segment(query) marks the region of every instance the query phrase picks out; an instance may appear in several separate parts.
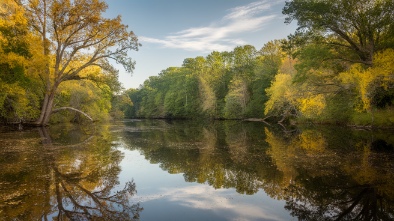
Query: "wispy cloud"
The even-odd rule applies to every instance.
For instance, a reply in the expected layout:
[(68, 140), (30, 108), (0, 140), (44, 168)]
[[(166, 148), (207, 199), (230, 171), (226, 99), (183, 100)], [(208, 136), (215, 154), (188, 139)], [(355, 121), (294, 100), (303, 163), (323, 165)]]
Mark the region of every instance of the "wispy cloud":
[(140, 195), (138, 201), (142, 203), (151, 201), (164, 200), (170, 202), (174, 205), (196, 209), (211, 211), (220, 214), (221, 217), (231, 220), (283, 220), (283, 218), (279, 217), (277, 213), (273, 212), (268, 202), (264, 202), (264, 198), (261, 199), (261, 205), (256, 205), (240, 198), (235, 197), (233, 190), (223, 189), (215, 189), (207, 185), (200, 185), (198, 184), (193, 186), (172, 188), (163, 188), (159, 189), (159, 193), (152, 195)]
[(195, 27), (183, 30), (167, 36), (162, 39), (147, 37), (143, 36), (138, 38), (143, 42), (159, 44), (167, 48), (175, 48), (196, 51), (202, 51), (207, 52), (216, 50), (217, 51), (231, 50), (238, 45), (248, 44), (246, 41), (239, 37), (239, 34), (249, 32), (260, 30), (269, 22), (278, 17), (280, 15), (271, 12), (272, 6), (281, 2), (276, 0), (261, 0), (250, 4), (230, 9), (228, 14), (224, 16), (221, 20), (216, 21), (205, 27)]

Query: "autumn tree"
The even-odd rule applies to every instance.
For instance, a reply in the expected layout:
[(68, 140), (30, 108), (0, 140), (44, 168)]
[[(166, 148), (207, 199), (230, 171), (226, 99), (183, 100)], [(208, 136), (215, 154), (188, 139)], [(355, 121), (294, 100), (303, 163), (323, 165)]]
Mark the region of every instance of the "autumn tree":
[(81, 71), (92, 66), (98, 66), (105, 72), (111, 73), (115, 71), (109, 62), (110, 58), (124, 66), (126, 70), (131, 73), (134, 68), (135, 62), (130, 59), (127, 55), (128, 50), (138, 50), (139, 44), (136, 37), (133, 32), (129, 32), (126, 25), (122, 24), (121, 16), (111, 19), (103, 17), (102, 13), (107, 9), (107, 5), (104, 1), (96, 0), (56, 0), (52, 1), (44, 0), (28, 0), (23, 3), (26, 10), (30, 25), (32, 29), (37, 35), (41, 36), (42, 42), (42, 52), (46, 59), (43, 65), (43, 69), (39, 74), (45, 86), (40, 117), (35, 122), (36, 125), (47, 125), (53, 110), (55, 96), (58, 91), (58, 87), (64, 82), (72, 80), (80, 80), (88, 77), (80, 75)]
[(305, 117), (315, 117), (320, 115), (327, 120), (339, 119), (343, 122), (349, 120), (356, 110), (371, 113), (374, 108), (388, 108), (393, 102), (392, 84), (387, 76), (391, 73), (390, 66), (380, 61), (383, 57), (390, 58), (390, 51), (394, 46), (394, 16), (392, 12), (394, 8), (394, 2), (390, 0), (375, 1), (369, 0), (355, 1), (335, 0), (331, 1), (319, 0), (288, 0), (282, 12), (287, 16), (285, 23), (297, 22), (299, 27), (296, 32), (283, 41), (283, 49), (299, 61), (295, 65), (297, 72), (292, 79), (298, 90), (303, 88), (298, 99), (298, 108)]
[(28, 69), (34, 69), (36, 61), (41, 58), (34, 56), (37, 47), (34, 46), (39, 42), (37, 38), (29, 32), (28, 22), (25, 16), (23, 7), (12, 0), (4, 0), (0, 5), (0, 118), (5, 121), (15, 123), (35, 118), (38, 114), (38, 102), (39, 98), (37, 92), (33, 89), (40, 85), (39, 79), (30, 73)]
[[(394, 103), (394, 83), (393, 76), (394, 66), (392, 61), (394, 58), (394, 49), (387, 49), (387, 50), (374, 54), (374, 66), (366, 68), (363, 67), (359, 64), (352, 65), (350, 69), (341, 73), (338, 77), (344, 86), (355, 93), (355, 109), (359, 112), (368, 112), (371, 116), (370, 124), (375, 124), (374, 110), (379, 109), (390, 108)], [(384, 121), (392, 123), (394, 119), (391, 114), (385, 117)]]
[(298, 110), (297, 99), (297, 89), (292, 83), (292, 76), (287, 73), (278, 73), (272, 83), (271, 87), (267, 88), (266, 92), (269, 97), (268, 101), (265, 104), (264, 114), (267, 115), (282, 116), (282, 119), (279, 121), (282, 121), (293, 115), (297, 114)]
[(256, 58), (254, 70), (255, 74), (250, 86), (251, 90), (250, 102), (248, 104), (246, 110), (246, 117), (262, 118), (264, 115), (264, 103), (268, 100), (268, 96), (265, 90), (270, 87), (271, 83), (278, 71), (282, 63), (282, 59), (284, 55), (283, 51), (281, 49), (281, 42), (278, 40), (268, 41), (257, 53), (258, 55)]

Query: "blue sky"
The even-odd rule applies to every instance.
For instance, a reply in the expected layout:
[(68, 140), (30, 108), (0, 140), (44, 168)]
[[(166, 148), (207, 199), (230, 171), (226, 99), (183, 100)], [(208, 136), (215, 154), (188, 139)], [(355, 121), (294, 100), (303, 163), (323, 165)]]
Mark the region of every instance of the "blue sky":
[(284, 24), (284, 17), (281, 12), (286, 0), (107, 0), (109, 7), (106, 14), (109, 18), (120, 14), (124, 23), (137, 35), (142, 46), (138, 52), (132, 52), (128, 54), (136, 61), (136, 67), (132, 75), (128, 74), (119, 65), (120, 73), (119, 79), (125, 88), (136, 88), (151, 76), (159, 74), (164, 69), (174, 66), (181, 66), (184, 59), (207, 55), (213, 51), (232, 51), (236, 46), (249, 44), (259, 49), (267, 42), (271, 40), (285, 38), (289, 34), (294, 32), (296, 28), (295, 24), (288, 25)]

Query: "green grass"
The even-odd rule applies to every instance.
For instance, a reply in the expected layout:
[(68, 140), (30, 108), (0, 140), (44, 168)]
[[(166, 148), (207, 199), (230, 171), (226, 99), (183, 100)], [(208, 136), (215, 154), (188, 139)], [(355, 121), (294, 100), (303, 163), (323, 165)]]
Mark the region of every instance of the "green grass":
[(350, 124), (352, 124), (360, 126), (364, 126), (385, 127), (394, 127), (394, 109), (393, 107), (381, 110), (374, 110), (370, 112), (364, 112), (360, 113), (356, 112), (352, 116)]

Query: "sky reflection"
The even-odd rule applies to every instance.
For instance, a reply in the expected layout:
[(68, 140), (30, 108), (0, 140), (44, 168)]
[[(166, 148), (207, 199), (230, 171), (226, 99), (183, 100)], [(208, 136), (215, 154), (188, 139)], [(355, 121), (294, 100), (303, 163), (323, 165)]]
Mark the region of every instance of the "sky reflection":
[(291, 217), (284, 208), (285, 201), (281, 201), (275, 200), (269, 197), (261, 190), (257, 193), (253, 195), (244, 195), (237, 193), (235, 189), (215, 189), (207, 184), (191, 183), (184, 182), (183, 174), (170, 174), (160, 168), (158, 164), (151, 164), (137, 151), (124, 150), (122, 147), (125, 157), (121, 163), (122, 171), (120, 175), (120, 179), (129, 177), (133, 177), (137, 187), (137, 193), (134, 197), (134, 200), (138, 201), (144, 209), (141, 215), (141, 220), (182, 220), (182, 217), (189, 219), (193, 217), (198, 220), (291, 220)]

